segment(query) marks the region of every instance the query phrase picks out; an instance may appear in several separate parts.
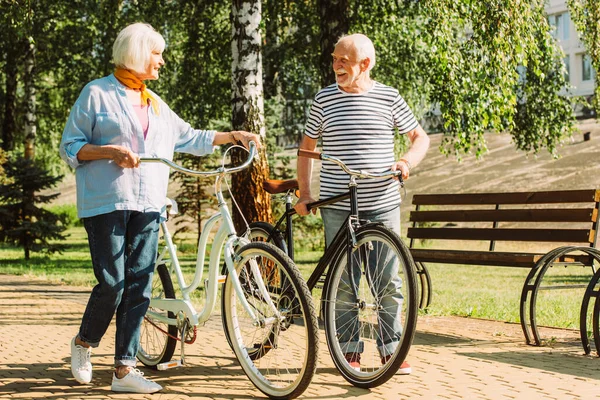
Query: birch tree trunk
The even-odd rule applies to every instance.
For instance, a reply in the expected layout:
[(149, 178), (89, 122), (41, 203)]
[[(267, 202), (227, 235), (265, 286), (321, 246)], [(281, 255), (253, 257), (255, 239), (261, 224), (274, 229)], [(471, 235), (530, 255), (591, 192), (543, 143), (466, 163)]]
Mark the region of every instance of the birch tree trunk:
[[(260, 24), (261, 20), (261, 0), (232, 0), (232, 90), (233, 94), (232, 105), (232, 125), (234, 130), (245, 130), (261, 135), (261, 142), (265, 145), (265, 130), (262, 73), (261, 40)], [(260, 153), (260, 157), (254, 161), (250, 168), (232, 176), (232, 186), (233, 194), (243, 216), (238, 211), (236, 206), (232, 205), (234, 222), (238, 230), (245, 228), (244, 217), (247, 222), (258, 221), (271, 221), (272, 216), (270, 196), (262, 188), (263, 180), (269, 177), (269, 169), (264, 148)], [(247, 153), (240, 149), (233, 149), (232, 154), (232, 161), (235, 166), (247, 158)]]
[(24, 84), (25, 88), (25, 95), (26, 107), (24, 133), (25, 133), (25, 143), (24, 157), (27, 159), (35, 159), (36, 123), (36, 99), (35, 76), (35, 57), (36, 47), (32, 38), (29, 42), (29, 47), (24, 60), (25, 70), (25, 80)]
[(349, 10), (349, 0), (317, 0), (317, 5), (320, 18), (320, 35), (321, 51), (319, 63), (319, 68), (321, 76), (321, 86), (325, 87), (335, 82), (335, 76), (332, 67), (332, 54), (336, 43), (341, 36), (348, 33), (350, 23), (348, 14)]

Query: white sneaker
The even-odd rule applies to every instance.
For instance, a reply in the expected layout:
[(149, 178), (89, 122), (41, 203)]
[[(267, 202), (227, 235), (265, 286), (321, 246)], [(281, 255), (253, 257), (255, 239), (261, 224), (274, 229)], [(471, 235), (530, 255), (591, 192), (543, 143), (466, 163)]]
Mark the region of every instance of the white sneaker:
[(92, 373), (92, 365), (90, 360), (91, 354), (91, 348), (87, 348), (83, 346), (75, 344), (75, 336), (71, 342), (71, 368), (72, 374), (76, 381), (83, 384), (91, 383)]
[(144, 394), (154, 393), (163, 389), (162, 386), (145, 378), (143, 373), (137, 369), (132, 368), (128, 374), (119, 380), (113, 372), (113, 376), (111, 390), (115, 392), (143, 393)]

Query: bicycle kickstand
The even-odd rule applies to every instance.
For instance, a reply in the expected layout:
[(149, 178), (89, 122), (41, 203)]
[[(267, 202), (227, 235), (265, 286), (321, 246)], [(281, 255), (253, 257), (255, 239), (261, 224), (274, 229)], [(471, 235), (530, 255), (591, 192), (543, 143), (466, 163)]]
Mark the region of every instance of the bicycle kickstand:
[(180, 366), (183, 366), (185, 362), (185, 358), (184, 349), (186, 342), (186, 338), (188, 326), (189, 321), (188, 323), (187, 318), (182, 325), (180, 336), (181, 340), (180, 341), (180, 358), (179, 363), (180, 361)]
[(185, 359), (184, 348), (186, 343), (185, 339), (187, 331), (188, 322), (186, 320), (181, 327), (180, 334), (180, 350), (181, 348), (180, 355), (180, 359), (176, 360), (173, 360), (161, 363), (157, 365), (157, 370), (165, 370), (182, 366), (185, 364)]

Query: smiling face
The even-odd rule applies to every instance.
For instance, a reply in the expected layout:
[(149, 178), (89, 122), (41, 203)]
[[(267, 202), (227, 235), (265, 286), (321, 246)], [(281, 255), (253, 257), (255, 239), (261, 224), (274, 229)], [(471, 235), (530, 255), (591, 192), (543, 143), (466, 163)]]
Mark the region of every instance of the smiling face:
[(336, 46), (332, 54), (333, 62), (333, 67), (336, 77), (336, 81), (341, 90), (352, 93), (359, 93), (365, 90), (366, 86), (370, 85), (371, 82), (367, 72), (369, 61), (368, 57), (362, 60), (358, 60), (358, 54), (353, 40), (341, 40)]
[(154, 80), (158, 79), (159, 75), (159, 69), (165, 64), (164, 60), (162, 56), (163, 52), (158, 50), (152, 50), (149, 61), (143, 73), (134, 73), (140, 80)]

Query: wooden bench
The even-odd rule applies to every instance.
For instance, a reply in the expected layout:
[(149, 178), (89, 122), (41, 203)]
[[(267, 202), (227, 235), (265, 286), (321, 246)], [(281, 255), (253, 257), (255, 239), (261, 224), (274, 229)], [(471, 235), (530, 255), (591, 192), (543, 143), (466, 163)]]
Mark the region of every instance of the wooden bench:
[[(411, 251), (420, 276), (421, 308), (426, 307), (431, 301), (431, 279), (425, 263), (455, 264), (528, 268), (530, 270), (522, 289), (520, 308), (521, 323), (527, 344), (540, 345), (541, 341), (536, 323), (535, 310), (538, 291), (544, 289), (563, 289), (569, 287), (588, 287), (585, 298), (598, 298), (598, 292), (586, 285), (566, 285), (540, 286), (547, 269), (554, 265), (578, 265), (589, 268), (595, 273), (595, 261), (600, 264), (600, 253), (596, 249), (600, 190), (568, 190), (562, 191), (454, 194), (415, 194), (412, 202), (416, 209), (409, 214), (412, 225), (408, 230)], [(584, 347), (589, 354), (589, 345), (587, 335), (587, 310), (583, 310), (585, 299), (582, 303), (580, 327)], [(526, 242), (528, 248), (545, 247), (544, 251), (527, 252), (512, 250), (497, 251), (501, 241), (503, 247), (508, 248), (520, 242)], [(452, 241), (467, 241), (469, 250), (460, 250)], [(417, 247), (424, 240), (435, 244), (435, 248)], [(594, 309), (600, 310), (600, 299)], [(600, 352), (600, 331), (597, 347)], [(486, 247), (475, 250), (476, 245)], [(598, 280), (600, 286), (600, 274)]]

